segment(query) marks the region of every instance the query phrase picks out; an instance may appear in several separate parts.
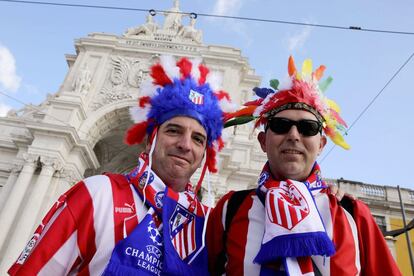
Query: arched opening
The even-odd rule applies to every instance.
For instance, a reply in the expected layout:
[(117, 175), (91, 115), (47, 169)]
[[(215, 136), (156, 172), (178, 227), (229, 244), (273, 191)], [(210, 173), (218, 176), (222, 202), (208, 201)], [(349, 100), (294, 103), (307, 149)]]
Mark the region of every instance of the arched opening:
[(133, 123), (129, 116), (128, 108), (126, 107), (120, 109), (114, 110), (106, 114), (97, 121), (93, 126), (99, 131), (92, 131), (100, 137), (96, 139), (94, 147), (94, 152), (100, 164), (100, 168), (86, 170), (84, 175), (85, 177), (106, 172), (117, 173), (125, 173), (132, 169), (137, 163), (137, 159), (139, 155), (144, 149), (144, 144), (129, 146), (124, 143), (124, 136), (126, 131)]

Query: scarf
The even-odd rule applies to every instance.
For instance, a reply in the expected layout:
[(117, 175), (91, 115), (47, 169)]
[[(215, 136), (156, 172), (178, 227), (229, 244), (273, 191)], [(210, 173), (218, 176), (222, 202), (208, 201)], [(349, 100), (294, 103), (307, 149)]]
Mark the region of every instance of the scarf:
[(148, 159), (146, 154), (141, 154), (138, 167), (125, 176), (133, 186), (144, 203), (148, 208), (146, 215), (131, 233), (117, 244), (114, 249), (110, 260), (103, 275), (207, 275), (208, 267), (207, 250), (204, 246), (203, 232), (206, 219), (207, 207), (201, 204), (191, 190), (191, 185), (187, 184), (186, 191), (178, 193), (167, 187), (155, 173), (151, 171), (147, 181), (148, 173), (147, 167)]
[(261, 274), (267, 275), (266, 265), (276, 262), (281, 263), (286, 275), (302, 275), (306, 273), (313, 276), (312, 262), (310, 256), (315, 255), (330, 256), (335, 253), (334, 245), (328, 236), (313, 197), (326, 187), (320, 175), (320, 170), (316, 161), (312, 171), (306, 181), (300, 182), (288, 179), (281, 181), (274, 180), (270, 172), (268, 163), (265, 165), (258, 182), (257, 195), (264, 204), (265, 208), (265, 232), (262, 241), (261, 247), (254, 261), (264, 267)]

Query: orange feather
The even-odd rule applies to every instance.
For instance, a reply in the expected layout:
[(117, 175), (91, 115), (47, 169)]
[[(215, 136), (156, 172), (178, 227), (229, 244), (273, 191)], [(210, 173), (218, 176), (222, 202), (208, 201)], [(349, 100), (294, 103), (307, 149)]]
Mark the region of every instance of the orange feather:
[(322, 65), (318, 67), (316, 71), (315, 69), (314, 76), (314, 78), (318, 81), (322, 78), (324, 71), (327, 68), (323, 65)]
[(235, 112), (231, 113), (228, 114), (228, 115), (230, 118), (235, 117), (250, 115), (252, 115), (254, 111), (257, 107), (258, 106), (247, 106)]
[(289, 76), (291, 76), (295, 75), (297, 71), (295, 65), (294, 60), (292, 56), (289, 57), (288, 66), (288, 70)]

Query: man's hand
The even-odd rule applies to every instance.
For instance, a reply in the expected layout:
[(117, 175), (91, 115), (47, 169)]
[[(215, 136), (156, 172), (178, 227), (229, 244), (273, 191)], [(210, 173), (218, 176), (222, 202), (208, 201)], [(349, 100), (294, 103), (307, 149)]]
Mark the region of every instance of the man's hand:
[(328, 187), (331, 194), (335, 196), (339, 200), (337, 201), (341, 201), (344, 196), (350, 197), (351, 199), (355, 200), (356, 198), (356, 197), (350, 194), (346, 193), (342, 190), (334, 183), (328, 183)]

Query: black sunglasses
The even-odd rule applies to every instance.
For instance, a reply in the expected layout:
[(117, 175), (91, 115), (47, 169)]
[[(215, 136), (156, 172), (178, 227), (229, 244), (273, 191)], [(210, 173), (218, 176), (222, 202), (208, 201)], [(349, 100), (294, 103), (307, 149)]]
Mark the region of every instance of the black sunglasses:
[(313, 136), (322, 131), (322, 125), (319, 121), (304, 119), (296, 121), (281, 117), (272, 117), (268, 122), (266, 128), (270, 128), (274, 133), (279, 134), (284, 134), (288, 133), (293, 125), (295, 125), (299, 133), (304, 136)]

